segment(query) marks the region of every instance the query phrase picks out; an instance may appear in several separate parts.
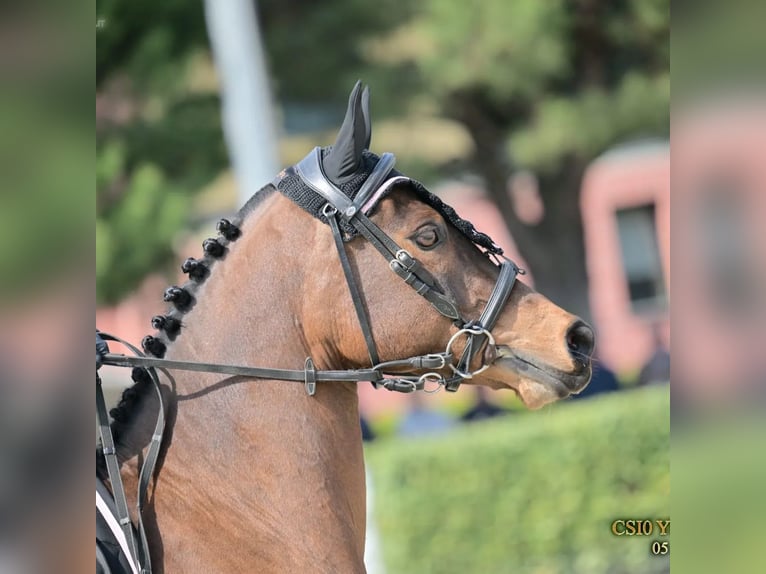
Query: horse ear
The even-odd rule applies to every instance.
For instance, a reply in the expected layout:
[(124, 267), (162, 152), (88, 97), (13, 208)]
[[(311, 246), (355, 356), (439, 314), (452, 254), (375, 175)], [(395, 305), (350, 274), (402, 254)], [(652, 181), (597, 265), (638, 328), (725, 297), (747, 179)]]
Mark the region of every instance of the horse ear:
[(371, 136), (371, 124), (369, 118), (369, 90), (366, 86), (363, 90), (361, 81), (357, 81), (351, 93), (345, 118), (330, 152), (323, 159), (324, 172), (328, 179), (337, 185), (341, 185), (353, 178), (360, 168), (362, 159), (362, 152), (369, 147)]

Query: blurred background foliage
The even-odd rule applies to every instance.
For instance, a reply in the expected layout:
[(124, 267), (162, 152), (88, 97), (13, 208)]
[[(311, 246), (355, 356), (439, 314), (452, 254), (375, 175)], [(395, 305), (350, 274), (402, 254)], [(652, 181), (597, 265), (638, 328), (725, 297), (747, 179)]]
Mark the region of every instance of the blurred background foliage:
[[(373, 5), (361, 0), (331, 0), (326, 2), (265, 0), (257, 3), (271, 80), (285, 134), (325, 130), (342, 116), (348, 91), (357, 77), (371, 85), (374, 118), (420, 126), (423, 138), (437, 120), (453, 127), (440, 138), (444, 153), (398, 153), (402, 169), (428, 182), (447, 175), (471, 173), (480, 176), (504, 217), (519, 248), (532, 269), (537, 287), (561, 304), (587, 315), (587, 296), (578, 190), (587, 162), (619, 140), (668, 134), (669, 80), (669, 0), (552, 0), (548, 2), (489, 0), (474, 4), (437, 0), (384, 0)], [(202, 3), (97, 0), (97, 14), (107, 22), (108, 32), (97, 34), (98, 296), (101, 303), (115, 302), (136, 287), (148, 272), (167, 265), (172, 259), (172, 240), (193, 214), (191, 198), (227, 169), (227, 159), (221, 127), (218, 88), (208, 44)], [(547, 215), (535, 225), (524, 224), (515, 214), (507, 190), (508, 175), (520, 169), (534, 169)], [(379, 132), (374, 148), (392, 140)]]
[(680, 518), (674, 536), (673, 571), (712, 574), (722, 572), (756, 573), (766, 571), (766, 555), (762, 546), (766, 531), (763, 517), (766, 512), (766, 499), (762, 493), (766, 477), (766, 457), (753, 455), (761, 450), (766, 430), (763, 403), (753, 401), (733, 407), (729, 405), (709, 405), (692, 414), (687, 412), (684, 419), (673, 427), (673, 515)]
[(90, 99), (93, 69), (82, 65), (83, 59), (92, 63), (92, 38), (82, 34), (79, 10), (73, 10), (70, 17), (62, 18), (63, 9), (56, 7), (47, 12), (41, 2), (28, 2), (15, 6), (0, 4), (0, 167), (0, 308), (5, 302), (12, 308), (18, 300), (37, 293), (76, 267), (80, 269), (92, 256), (92, 137), (93, 120)]
[(620, 572), (635, 574), (669, 572), (669, 556), (652, 556), (650, 543), (670, 537), (653, 536), (613, 536), (610, 526), (615, 519), (670, 519), (669, 400), (666, 387), (649, 387), (564, 405), (542, 416), (538, 413), (520, 413), (455, 429), (436, 438), (396, 439), (372, 443), (365, 451), (372, 474), (375, 497), (375, 514), (382, 541), (385, 566), (388, 572), (430, 574), (461, 572), (503, 573), (530, 572), (609, 574)]

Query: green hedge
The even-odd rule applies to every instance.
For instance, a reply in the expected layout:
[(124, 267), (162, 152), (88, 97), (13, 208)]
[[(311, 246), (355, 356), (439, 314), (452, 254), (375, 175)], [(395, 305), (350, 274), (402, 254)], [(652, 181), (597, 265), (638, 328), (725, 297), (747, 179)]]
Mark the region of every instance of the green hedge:
[(627, 391), (552, 407), (539, 412), (512, 415), (502, 419), (465, 426), (438, 437), (415, 440), (392, 439), (368, 446), (367, 457), (374, 483), (375, 500), (374, 515), (381, 538), (387, 574), (518, 573), (652, 573), (669, 571), (669, 558), (650, 555), (651, 542), (660, 537), (613, 537), (609, 526), (617, 518), (669, 518), (669, 395), (667, 387)]

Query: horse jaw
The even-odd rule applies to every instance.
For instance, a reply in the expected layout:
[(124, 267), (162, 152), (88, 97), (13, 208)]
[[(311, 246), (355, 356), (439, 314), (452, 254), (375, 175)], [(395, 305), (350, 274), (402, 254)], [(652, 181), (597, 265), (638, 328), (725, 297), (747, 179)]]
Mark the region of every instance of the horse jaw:
[[(514, 390), (526, 407), (534, 410), (582, 391), (590, 381), (592, 373), (592, 365), (590, 356), (577, 360), (567, 352), (566, 354), (560, 349), (556, 353), (558, 336), (548, 337), (547, 343), (542, 332), (532, 339), (539, 343), (534, 345), (528, 337), (507, 332), (498, 335), (498, 344), (487, 347), (484, 353), (484, 363), (490, 365), (488, 369), (470, 382), (498, 389), (509, 388)], [(562, 313), (560, 319), (563, 324), (571, 321), (568, 314)], [(554, 333), (561, 330), (551, 325), (547, 327)]]
[(535, 410), (579, 392), (583, 390), (590, 380), (591, 374), (590, 366), (582, 371), (574, 374), (562, 372), (547, 366), (539, 366), (513, 355), (504, 356), (501, 349), (501, 355), (494, 361), (489, 369), (475, 382), (496, 389), (512, 389), (528, 409)]

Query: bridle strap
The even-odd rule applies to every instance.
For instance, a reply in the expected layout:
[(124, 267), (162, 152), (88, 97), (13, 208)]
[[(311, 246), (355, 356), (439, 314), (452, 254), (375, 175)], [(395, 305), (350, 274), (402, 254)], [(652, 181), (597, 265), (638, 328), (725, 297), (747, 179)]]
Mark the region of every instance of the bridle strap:
[(389, 262), (389, 267), (395, 273), (419, 294), (427, 300), (439, 313), (457, 323), (464, 322), (454, 301), (446, 295), (436, 290), (436, 281), (426, 269), (408, 252), (400, 247), (363, 213), (358, 212), (349, 221)]
[[(145, 370), (151, 379), (159, 404), (157, 419), (151, 440), (145, 455), (138, 479), (136, 510), (140, 545), (136, 544), (131, 528), (129, 518), (125, 513), (127, 504), (108, 417), (104, 402), (100, 378), (97, 373), (97, 408), (102, 445), (102, 452), (105, 458), (109, 479), (111, 483), (119, 520), (131, 551), (134, 562), (140, 569), (141, 574), (151, 574), (151, 560), (148, 541), (143, 520), (143, 511), (149, 484), (154, 472), (161, 448), (165, 424), (165, 410), (159, 378), (153, 367)], [(108, 352), (108, 347), (104, 344), (99, 352), (99, 339), (119, 342), (131, 350), (137, 356), (124, 358), (150, 360), (138, 348), (119, 338), (105, 333), (97, 332), (97, 365), (108, 364), (114, 365), (119, 364), (111, 360), (114, 356)], [(126, 364), (123, 366), (144, 366)]]
[[(389, 262), (390, 268), (419, 294), (429, 301), (438, 312), (456, 322), (463, 322), (455, 302), (435, 289), (435, 280), (422, 266), (419, 262), (397, 244), (362, 212), (362, 207), (375, 188), (372, 187), (386, 178), (395, 164), (393, 154), (384, 154), (385, 161), (379, 161), (368, 178), (372, 180), (369, 188), (363, 187), (355, 200), (351, 199), (325, 177), (321, 164), (321, 148), (317, 147), (293, 168), (306, 185), (323, 197), (339, 216), (357, 229)], [(325, 208), (324, 215), (329, 220), (331, 213)]]
[(478, 372), (470, 373), (470, 365), (472, 361), (488, 340), (487, 334), (492, 330), (511, 292), (518, 274), (523, 272), (511, 260), (505, 259), (501, 262), (499, 275), (489, 299), (477, 323), (469, 323), (465, 326), (469, 336), (462, 355), (456, 367), (454, 368), (455, 376), (445, 381), (445, 390), (453, 392), (458, 389), (463, 379), (470, 378)]
[(512, 262), (504, 257), (500, 264), (499, 275), (489, 299), (478, 321), (468, 322), (462, 317), (454, 300), (436, 288), (437, 281), (410, 253), (400, 247), (389, 235), (384, 232), (366, 215), (367, 203), (391, 171), (395, 162), (393, 154), (384, 154), (375, 166), (355, 198), (351, 199), (328, 179), (322, 170), (321, 149), (317, 147), (293, 168), (304, 183), (327, 201), (323, 213), (331, 227), (344, 271), (363, 333), (371, 358), (377, 355), (368, 316), (359, 290), (350, 268), (337, 219), (341, 219), (351, 225), (378, 251), (388, 260), (391, 269), (444, 316), (449, 318), (468, 336), (462, 356), (457, 365), (449, 365), (456, 375), (444, 381), (446, 390), (457, 391), (463, 379), (469, 378), (488, 367), (484, 365), (477, 371), (470, 372), (470, 364), (488, 340), (488, 336), (511, 292), (517, 275), (521, 270)]
[(391, 153), (383, 153), (377, 163), (372, 173), (368, 177), (356, 195), (353, 201), (358, 210), (361, 210), (370, 197), (381, 187), (389, 173), (393, 169), (395, 162), (395, 156)]
[(112, 489), (112, 495), (115, 503), (116, 517), (128, 547), (130, 561), (136, 565), (140, 565), (138, 545), (132, 529), (123, 482), (116, 479), (120, 474), (120, 465), (117, 459), (114, 441), (110, 426), (110, 422), (104, 397), (101, 378), (96, 374), (96, 402), (99, 434), (101, 439), (101, 452), (104, 458)]
[[(296, 370), (231, 365), (190, 361), (183, 361), (144, 356), (130, 356), (121, 354), (107, 353), (102, 358), (103, 364), (112, 366), (129, 367), (162, 368), (173, 370), (181, 370), (213, 373), (273, 380), (305, 382), (306, 376), (306, 369)], [(359, 382), (368, 381), (379, 382), (384, 378), (382, 372), (372, 369), (340, 370), (314, 371), (315, 382)]]
[[(378, 365), (380, 361), (373, 335), (367, 311), (361, 292), (354, 277), (350, 262), (343, 241), (340, 229), (335, 214), (326, 213), (326, 216), (331, 228), (334, 240), (346, 281), (354, 306), (356, 313), (365, 341), (370, 359), (372, 365)], [(377, 382), (372, 382), (373, 386), (377, 387)]]
[(512, 291), (516, 278), (518, 274), (525, 274), (511, 261), (505, 258), (500, 265), (500, 270), (498, 278), (488, 301), (479, 319), (479, 324), (487, 330), (491, 330), (494, 326)]

